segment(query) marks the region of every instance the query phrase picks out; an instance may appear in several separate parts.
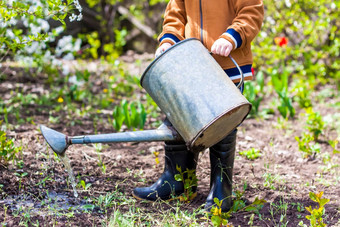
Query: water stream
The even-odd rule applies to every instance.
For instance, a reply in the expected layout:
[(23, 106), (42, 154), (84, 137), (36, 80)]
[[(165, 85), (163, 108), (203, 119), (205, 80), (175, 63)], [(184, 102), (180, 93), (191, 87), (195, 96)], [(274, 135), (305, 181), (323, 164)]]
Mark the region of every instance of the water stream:
[(75, 198), (76, 197), (77, 199), (78, 195), (76, 188), (76, 184), (74, 175), (70, 164), (70, 160), (69, 159), (65, 153), (66, 152), (62, 153), (64, 154), (58, 155), (59, 157), (62, 161), (63, 162), (66, 169), (68, 173), (70, 182), (72, 186), (74, 194)]

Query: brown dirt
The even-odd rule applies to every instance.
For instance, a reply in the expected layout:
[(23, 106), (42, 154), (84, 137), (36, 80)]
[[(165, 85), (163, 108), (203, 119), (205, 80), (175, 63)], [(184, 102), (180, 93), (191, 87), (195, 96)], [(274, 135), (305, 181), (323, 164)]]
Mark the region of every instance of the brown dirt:
[[(162, 160), (164, 155), (161, 142), (139, 143), (121, 143), (104, 145), (100, 155), (106, 167), (105, 174), (98, 164), (98, 155), (93, 146), (77, 145), (72, 145), (67, 151), (74, 173), (87, 183), (92, 184), (88, 190), (78, 190), (80, 196), (74, 199), (71, 187), (67, 182), (67, 173), (62, 164), (48, 147), (38, 129), (38, 124), (44, 124), (58, 131), (70, 135), (94, 134), (93, 125), (91, 119), (87, 117), (81, 119), (84, 123), (66, 127), (68, 123), (66, 118), (56, 125), (48, 125), (48, 110), (38, 109), (34, 105), (27, 107), (27, 115), (34, 115), (34, 124), (21, 124), (8, 132), (8, 136), (15, 138), (17, 143), (21, 143), (23, 147), (21, 157), (24, 164), (22, 169), (12, 165), (6, 166), (0, 165), (0, 223), (10, 226), (16, 226), (28, 222), (30, 226), (38, 221), (41, 226), (101, 226), (103, 218), (117, 210), (123, 213), (129, 212), (132, 208), (122, 198), (134, 200), (131, 193), (134, 187), (148, 185), (154, 182), (162, 172)], [(294, 136), (300, 136), (303, 129), (303, 121), (299, 120), (299, 112), (296, 119), (288, 121), (282, 124), (277, 123), (277, 115), (265, 120), (255, 119), (247, 119), (239, 128), (237, 150), (241, 151), (253, 148), (260, 149), (263, 154), (259, 159), (251, 161), (239, 155), (236, 156), (234, 172), (234, 191), (242, 192), (245, 183), (247, 186), (242, 199), (248, 204), (254, 201), (256, 197), (267, 200), (260, 214), (254, 215), (253, 226), (284, 226), (282, 221), (288, 221), (287, 226), (297, 226), (302, 219), (305, 224), (309, 223), (305, 216), (309, 214), (305, 209), (298, 211), (296, 203), (303, 207), (317, 205), (309, 199), (309, 192), (323, 191), (325, 197), (331, 200), (326, 206), (324, 221), (329, 226), (340, 226), (340, 208), (339, 167), (334, 167), (332, 171), (322, 172), (320, 168), (325, 166), (320, 156), (310, 160), (303, 159)], [(209, 163), (208, 150), (200, 155), (197, 173), (198, 179), (198, 195), (191, 203), (181, 205), (181, 209), (191, 211), (199, 208), (205, 201), (209, 187)], [(98, 206), (88, 213), (81, 207), (85, 204), (92, 204), (90, 199), (113, 191), (117, 194), (115, 206), (107, 209), (108, 215)], [(166, 203), (147, 203), (135, 200), (135, 208), (141, 209), (143, 213), (156, 214), (171, 210), (172, 206)], [(249, 226), (249, 220), (252, 214), (248, 212), (236, 212), (229, 220), (235, 226)], [(8, 86), (13, 88), (28, 81), (15, 80), (13, 75), (5, 81), (1, 82), (0, 96), (5, 97), (9, 94)], [(325, 115), (336, 113), (340, 110), (327, 105), (331, 102), (335, 103), (339, 102), (339, 97), (334, 97), (325, 103), (317, 103), (315, 109)], [(332, 149), (326, 141), (330, 138), (335, 138), (334, 130), (329, 130), (320, 138), (321, 151), (331, 153)], [(271, 185), (265, 185), (264, 173), (271, 174), (277, 180)], [(112, 131), (106, 124), (97, 124), (97, 131), (101, 133), (107, 133)], [(156, 166), (155, 157), (152, 151), (160, 151), (159, 158), (161, 163)], [(39, 79), (29, 81), (31, 87), (38, 87)], [(21, 180), (15, 173), (28, 173)], [(287, 210), (277, 208), (281, 204), (287, 204)], [(69, 216), (65, 215), (73, 210), (73, 214)], [(271, 98), (267, 97), (267, 106)], [(285, 220), (279, 220), (283, 216)], [(201, 222), (206, 225), (206, 221)]]

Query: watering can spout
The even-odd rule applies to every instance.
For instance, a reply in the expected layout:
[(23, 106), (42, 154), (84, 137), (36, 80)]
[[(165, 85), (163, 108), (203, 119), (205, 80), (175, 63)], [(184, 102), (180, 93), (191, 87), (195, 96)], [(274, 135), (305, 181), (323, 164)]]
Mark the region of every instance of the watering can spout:
[(50, 146), (54, 152), (60, 155), (64, 153), (69, 145), (67, 136), (61, 133), (47, 127), (43, 125), (40, 125), (40, 129), (45, 139)]
[(169, 141), (182, 140), (181, 136), (177, 132), (177, 131), (164, 122), (161, 126), (154, 130), (135, 131), (131, 132), (125, 132), (105, 134), (91, 135), (72, 136), (67, 136), (61, 133), (42, 125), (39, 127), (45, 139), (55, 153), (61, 155), (65, 152), (69, 145), (74, 144), (100, 143), (105, 143), (128, 142), (137, 142), (160, 141)]

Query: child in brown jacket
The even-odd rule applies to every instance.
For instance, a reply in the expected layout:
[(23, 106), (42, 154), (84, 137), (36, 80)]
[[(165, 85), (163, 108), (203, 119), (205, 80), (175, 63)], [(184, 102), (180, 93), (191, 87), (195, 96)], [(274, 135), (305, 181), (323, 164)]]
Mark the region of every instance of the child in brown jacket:
[[(206, 48), (212, 52), (215, 59), (234, 83), (238, 83), (241, 78), (239, 71), (228, 57), (230, 53), (239, 65), (244, 75), (245, 80), (250, 80), (254, 77), (251, 70), (252, 64), (251, 42), (260, 30), (262, 24), (264, 12), (263, 4), (262, 0), (170, 0), (167, 6), (164, 17), (163, 30), (158, 39), (160, 43), (159, 47), (156, 51), (156, 57), (173, 45), (187, 38), (196, 38), (200, 40)], [(174, 175), (178, 173), (176, 166), (180, 166), (183, 171), (187, 169), (196, 169), (198, 154), (190, 152), (186, 147), (185, 143), (171, 142), (165, 142), (165, 165), (163, 174), (151, 187), (135, 188), (133, 192), (134, 197), (147, 200), (170, 199), (174, 196), (178, 196), (184, 192), (184, 187), (183, 183), (175, 180)], [(232, 194), (232, 173), (234, 160), (236, 141), (236, 134), (237, 130), (235, 130), (221, 141), (215, 145), (209, 148), (210, 152), (210, 163), (211, 167), (210, 186), (210, 191), (205, 204), (205, 209), (209, 211), (215, 204), (213, 200), (215, 197), (223, 201), (222, 206), (222, 211), (225, 212), (231, 208), (232, 204), (231, 196)], [(192, 189), (196, 194), (196, 186)]]

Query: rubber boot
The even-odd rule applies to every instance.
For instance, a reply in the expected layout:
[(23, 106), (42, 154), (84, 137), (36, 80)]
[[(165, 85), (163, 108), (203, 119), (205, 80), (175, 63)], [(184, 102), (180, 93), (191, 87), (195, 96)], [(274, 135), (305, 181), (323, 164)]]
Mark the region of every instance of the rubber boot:
[[(166, 142), (164, 147), (165, 149), (165, 162), (164, 171), (160, 178), (152, 185), (149, 187), (145, 187), (135, 188), (133, 191), (133, 196), (138, 199), (143, 200), (149, 200), (154, 201), (158, 199), (164, 200), (168, 200), (180, 195), (184, 192), (184, 185), (182, 181), (176, 181), (174, 176), (179, 173), (176, 168), (176, 165), (180, 167), (182, 172), (186, 171), (187, 169), (192, 170), (196, 170), (198, 155), (198, 153), (194, 153), (188, 150), (184, 142)], [(193, 187), (192, 190), (196, 195), (197, 187)]]
[(207, 198), (205, 208), (206, 211), (210, 212), (213, 206), (217, 207), (213, 199), (216, 198), (223, 201), (221, 208), (223, 213), (229, 211), (232, 205), (232, 179), (234, 159), (235, 154), (236, 138), (237, 130), (234, 131), (217, 144), (210, 148), (210, 162), (211, 168), (210, 187), (210, 191)]

